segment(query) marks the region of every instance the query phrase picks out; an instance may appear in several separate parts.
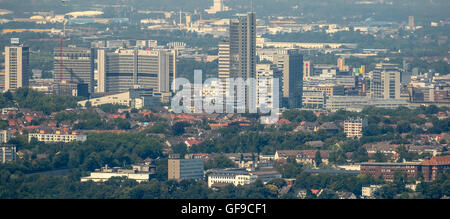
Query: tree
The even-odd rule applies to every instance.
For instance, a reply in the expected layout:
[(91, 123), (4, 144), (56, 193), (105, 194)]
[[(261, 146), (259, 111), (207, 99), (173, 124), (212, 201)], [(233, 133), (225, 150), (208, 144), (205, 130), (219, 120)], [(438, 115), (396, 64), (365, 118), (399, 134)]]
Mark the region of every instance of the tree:
[(322, 163), (322, 159), (321, 155), (320, 150), (317, 150), (315, 156), (314, 160), (315, 162), (315, 166), (318, 167), (320, 167), (318, 166)]
[(172, 127), (172, 134), (176, 136), (179, 136), (184, 134), (185, 132), (185, 127), (188, 127), (189, 125), (188, 123), (184, 122), (179, 122), (175, 123)]
[(377, 151), (374, 156), (373, 158), (374, 158), (376, 162), (385, 162), (387, 161), (387, 157), (382, 153), (383, 152)]
[(228, 158), (222, 155), (217, 157), (216, 157), (207, 161), (205, 165), (205, 169), (220, 169), (236, 167), (235, 163)]

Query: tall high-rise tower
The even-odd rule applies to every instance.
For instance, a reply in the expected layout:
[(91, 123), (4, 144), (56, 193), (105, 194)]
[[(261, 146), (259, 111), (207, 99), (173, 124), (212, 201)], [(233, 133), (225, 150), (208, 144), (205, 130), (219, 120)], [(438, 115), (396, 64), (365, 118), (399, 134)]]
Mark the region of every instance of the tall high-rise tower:
[(370, 85), (371, 99), (400, 99), (400, 71), (398, 65), (394, 64), (382, 63), (378, 63), (373, 72)]
[(296, 50), (290, 50), (284, 55), (275, 55), (273, 62), (283, 73), (282, 79), (283, 101), (283, 107), (292, 108), (302, 108), (303, 84), (303, 56)]
[(415, 29), (415, 25), (414, 16), (409, 16), (408, 19), (408, 25), (411, 30)]
[(5, 91), (13, 91), (18, 88), (28, 86), (31, 76), (31, 72), (29, 62), (29, 47), (19, 46), (6, 46), (5, 49)]
[[(222, 41), (219, 45), (219, 80), (224, 81), (228, 78), (241, 78), (244, 80), (251, 78), (256, 78), (256, 16), (254, 12), (250, 12), (245, 16), (241, 16), (230, 21), (229, 34), (229, 38)], [(245, 96), (245, 108), (249, 110), (249, 102), (251, 94), (247, 88), (244, 94), (240, 94)], [(235, 104), (239, 105), (244, 100), (237, 100)], [(235, 93), (235, 97), (237, 97), (238, 93)], [(227, 88), (228, 84), (224, 86)]]

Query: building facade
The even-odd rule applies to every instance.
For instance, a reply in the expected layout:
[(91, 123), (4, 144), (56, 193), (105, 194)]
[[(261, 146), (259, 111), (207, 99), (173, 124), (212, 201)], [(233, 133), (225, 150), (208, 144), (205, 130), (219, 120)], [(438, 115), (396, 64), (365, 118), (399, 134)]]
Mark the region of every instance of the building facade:
[(13, 161), (16, 159), (16, 146), (12, 145), (0, 145), (0, 163), (5, 163)]
[[(237, 106), (242, 110), (248, 111), (250, 107), (250, 95), (256, 95), (247, 89), (243, 90), (236, 89), (229, 84), (223, 83), (228, 79), (235, 79), (239, 78), (245, 81), (251, 78), (256, 79), (256, 13), (250, 12), (245, 16), (241, 16), (236, 19), (232, 19), (230, 22), (229, 31), (229, 37), (224, 39), (219, 45), (219, 79), (222, 83), (224, 97), (232, 95), (234, 96), (233, 106)], [(245, 97), (242, 99), (238, 98), (238, 96)]]
[(34, 138), (38, 140), (39, 141), (48, 143), (51, 142), (61, 142), (68, 143), (74, 141), (79, 141), (83, 142), (87, 140), (87, 136), (86, 135), (76, 134), (75, 133), (71, 134), (61, 134), (57, 132), (58, 133), (53, 134), (37, 133), (32, 133), (28, 134), (28, 140), (29, 142)]
[(5, 91), (13, 91), (18, 88), (25, 87), (29, 85), (29, 80), (31, 77), (32, 72), (31, 71), (29, 61), (29, 48), (22, 46), (6, 46), (5, 49)]
[(172, 180), (195, 179), (202, 179), (204, 175), (204, 160), (202, 159), (180, 159), (179, 156), (171, 156), (168, 160), (168, 180)]
[(66, 84), (70, 83), (81, 84), (87, 84), (89, 93), (94, 93), (94, 69), (95, 49), (68, 47), (61, 50), (59, 48), (55, 48), (54, 53), (54, 69), (53, 67), (55, 81), (60, 82), (57, 84)]
[(349, 138), (360, 138), (363, 136), (363, 132), (364, 128), (368, 126), (368, 124), (367, 120), (360, 118), (353, 118), (345, 121), (344, 122), (344, 132), (347, 136)]
[(378, 63), (373, 71), (370, 85), (370, 89), (371, 99), (400, 99), (401, 73), (400, 74), (399, 66), (395, 64), (383, 63)]
[(113, 168), (111, 169), (106, 166), (101, 168), (101, 170), (97, 170), (93, 172), (90, 173), (90, 176), (84, 177), (81, 178), (81, 182), (86, 182), (90, 181), (97, 182), (105, 182), (112, 178), (113, 177), (124, 177), (128, 179), (134, 180), (139, 183), (149, 181), (150, 177), (150, 172), (146, 171), (139, 171), (136, 169), (129, 170), (127, 169)]
[(8, 130), (1, 130), (0, 133), (0, 142), (2, 143), (6, 143), (11, 139), (12, 135), (10, 131)]
[(273, 57), (274, 61), (273, 62), (283, 73), (282, 81), (283, 101), (283, 107), (290, 108), (302, 108), (303, 80), (303, 56), (296, 50), (288, 50), (286, 55), (276, 55)]
[(381, 176), (384, 180), (392, 182), (394, 179), (395, 172), (406, 173), (408, 178), (412, 179), (416, 179), (421, 171), (421, 167), (420, 162), (411, 162), (407, 163), (361, 163), (361, 174), (368, 174), (373, 176), (377, 178)]
[(156, 92), (170, 92), (172, 89), (176, 74), (176, 55), (174, 51), (155, 50), (119, 49), (114, 52), (108, 52), (104, 50), (98, 50), (98, 92), (103, 93), (107, 92), (112, 93), (119, 93), (128, 91), (128, 89), (137, 87), (144, 88), (151, 88)]

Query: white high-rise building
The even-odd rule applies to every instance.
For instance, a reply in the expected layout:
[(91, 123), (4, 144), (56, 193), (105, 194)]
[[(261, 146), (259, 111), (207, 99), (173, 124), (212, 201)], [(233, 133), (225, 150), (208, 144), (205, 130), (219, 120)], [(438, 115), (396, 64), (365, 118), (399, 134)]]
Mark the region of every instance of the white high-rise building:
[(275, 90), (274, 83), (277, 82), (273, 79), (278, 79), (278, 94), (281, 94), (280, 90), (281, 86), (281, 79), (282, 81), (281, 71), (277, 71), (277, 69), (275, 69), (269, 64), (256, 64), (256, 79), (257, 83), (256, 88), (257, 94), (256, 101), (256, 105), (258, 109), (265, 107), (271, 109), (275, 109), (274, 101), (276, 100), (280, 101), (280, 99), (275, 97)]
[(154, 92), (169, 92), (171, 91), (176, 74), (176, 55), (174, 51), (156, 50), (151, 51), (134, 49), (119, 49), (114, 52), (107, 52), (104, 50), (98, 50), (98, 92), (102, 93), (106, 92), (117, 93), (125, 92), (132, 88), (140, 87), (141, 88), (152, 88)]
[(376, 65), (375, 69), (372, 73), (372, 76), (370, 86), (370, 93), (371, 99), (400, 99), (400, 88), (401, 84), (400, 79), (401, 72), (400, 74), (399, 66), (395, 64), (384, 63), (380, 63)]
[(19, 88), (24, 87), (29, 85), (29, 80), (31, 77), (31, 71), (29, 63), (29, 48), (22, 46), (6, 46), (5, 49), (5, 92), (9, 90), (13, 91)]
[(209, 14), (214, 14), (218, 12), (229, 11), (230, 9), (230, 8), (224, 5), (223, 0), (213, 0), (213, 6), (211, 6), (211, 8), (204, 10)]

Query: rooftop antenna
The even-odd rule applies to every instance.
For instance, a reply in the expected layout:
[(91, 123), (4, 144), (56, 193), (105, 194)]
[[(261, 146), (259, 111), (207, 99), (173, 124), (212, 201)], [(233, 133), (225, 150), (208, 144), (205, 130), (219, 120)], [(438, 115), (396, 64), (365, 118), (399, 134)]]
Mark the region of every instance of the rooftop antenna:
[(251, 0), (251, 11), (253, 14), (254, 10), (254, 0)]

